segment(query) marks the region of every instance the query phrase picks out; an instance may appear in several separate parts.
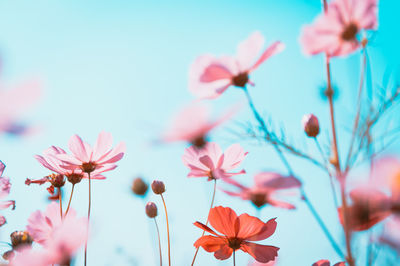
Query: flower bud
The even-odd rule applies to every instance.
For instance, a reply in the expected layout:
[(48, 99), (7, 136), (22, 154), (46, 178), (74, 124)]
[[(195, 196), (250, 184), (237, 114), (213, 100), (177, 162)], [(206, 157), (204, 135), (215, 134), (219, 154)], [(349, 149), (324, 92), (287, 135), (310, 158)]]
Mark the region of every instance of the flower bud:
[(151, 187), (154, 193), (157, 194), (161, 194), (165, 192), (165, 186), (163, 182), (162, 181), (154, 180), (151, 185)]
[(142, 178), (138, 177), (139, 178), (135, 178), (132, 185), (132, 189), (131, 187), (133, 193), (140, 196), (144, 196), (147, 192), (148, 190), (148, 186), (144, 181)]
[(319, 125), (318, 118), (312, 114), (307, 114), (309, 115), (304, 115), (302, 119), (302, 122), (305, 133), (310, 137), (315, 137), (319, 134), (320, 128), (319, 130)]
[(148, 202), (146, 205), (145, 209), (146, 213), (149, 218), (153, 218), (157, 216), (158, 212), (157, 214), (157, 207), (155, 203), (153, 202)]
[(65, 182), (65, 180), (64, 175), (58, 174), (52, 174), (48, 176), (51, 183), (54, 187), (59, 188), (63, 186), (64, 186)]
[(9, 261), (13, 259), (15, 255), (15, 252), (13, 250), (9, 250), (2, 254), (3, 259)]
[(13, 249), (14, 249), (23, 245), (25, 245), (29, 246), (32, 244), (33, 240), (32, 238), (27, 231), (14, 231), (10, 236)]

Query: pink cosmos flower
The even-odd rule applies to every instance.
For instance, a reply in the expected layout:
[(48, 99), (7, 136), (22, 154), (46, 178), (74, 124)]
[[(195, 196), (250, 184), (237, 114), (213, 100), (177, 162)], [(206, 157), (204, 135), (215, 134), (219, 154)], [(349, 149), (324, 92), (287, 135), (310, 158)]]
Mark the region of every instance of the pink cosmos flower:
[(236, 57), (224, 56), (217, 58), (211, 55), (204, 55), (197, 58), (190, 68), (189, 73), (189, 90), (199, 98), (217, 98), (230, 86), (245, 87), (247, 83), (252, 84), (249, 80), (249, 74), (257, 68), (271, 56), (280, 52), (284, 49), (284, 45), (279, 42), (275, 42), (264, 51), (263, 48), (265, 42), (264, 38), (260, 32), (255, 32), (238, 45)]
[(244, 169), (236, 173), (227, 172), (238, 167), (249, 152), (244, 152), (243, 148), (238, 144), (234, 144), (226, 149), (225, 153), (223, 153), (219, 145), (216, 143), (211, 142), (206, 144), (204, 148), (200, 149), (193, 146), (186, 149), (182, 158), (183, 162), (190, 170), (188, 177), (208, 177), (208, 180), (232, 177), (234, 175), (245, 174)]
[[(58, 203), (51, 203), (47, 208), (45, 212), (37, 211), (33, 213), (28, 220), (28, 224), (27, 229), (30, 235), (33, 237), (34, 241), (42, 245), (42, 248), (38, 250), (24, 249), (19, 252), (16, 257), (12, 260), (11, 265), (15, 266), (30, 265), (44, 266), (56, 264), (66, 265), (81, 246), (85, 243), (87, 234), (87, 218), (78, 218), (74, 210), (70, 209), (67, 216), (62, 219), (61, 220)], [(26, 263), (33, 259), (35, 264)]]
[(301, 39), (302, 46), (306, 54), (315, 55), (313, 54), (326, 53), (329, 57), (338, 56), (344, 56), (349, 54), (359, 48), (360, 43), (357, 37), (361, 30), (377, 29), (377, 0), (335, 0), (330, 2), (327, 11), (319, 16), (316, 20), (314, 24), (304, 27)]
[[(320, 260), (318, 261), (311, 265), (314, 266), (330, 266), (330, 261), (328, 260)], [(345, 266), (345, 262), (340, 262), (333, 265), (334, 266)]]
[(174, 118), (170, 124), (170, 126), (162, 136), (162, 140), (166, 142), (183, 141), (189, 142), (198, 147), (204, 146), (206, 142), (206, 136), (211, 130), (225, 122), (230, 119), (235, 112), (237, 108), (233, 108), (212, 122), (210, 115), (210, 110), (209, 106), (203, 103), (199, 102), (194, 102), (187, 106), (180, 111)]
[(4, 85), (0, 85), (0, 132), (8, 133), (14, 135), (18, 135), (29, 134), (31, 131), (27, 126), (19, 122), (21, 115), (28, 109), (37, 102), (41, 95), (41, 84), (36, 80), (29, 80), (17, 85), (7, 89)]
[(379, 240), (379, 242), (389, 246), (400, 254), (400, 218), (398, 217), (394, 217), (394, 218), (387, 221), (384, 226), (384, 230), (383, 233), (378, 240)]
[[(349, 226), (351, 230), (356, 231), (362, 231), (367, 230), (383, 220), (388, 217), (391, 213), (391, 201), (389, 197), (384, 193), (373, 188), (365, 187), (360, 187), (350, 191), (350, 197), (352, 201), (351, 205), (348, 208), (348, 212)], [(340, 221), (343, 225), (343, 210), (341, 206), (338, 210), (339, 214)]]
[(93, 173), (96, 169), (100, 173), (112, 170), (118, 166), (115, 163), (123, 158), (125, 151), (125, 143), (121, 142), (114, 148), (112, 148), (112, 138), (111, 134), (103, 131), (99, 135), (96, 143), (93, 148), (87, 143), (85, 142), (77, 135), (72, 136), (69, 142), (69, 148), (73, 155), (71, 155), (64, 153), (59, 153), (56, 157), (67, 165), (62, 167), (72, 170), (81, 170), (86, 173)]
[(279, 197), (280, 192), (285, 191), (301, 188), (301, 182), (296, 178), (291, 176), (287, 177), (280, 175), (282, 174), (271, 172), (262, 172), (254, 176), (254, 185), (251, 187), (246, 187), (231, 179), (227, 182), (237, 187), (240, 191), (238, 192), (234, 192), (222, 190), (229, 195), (239, 197), (245, 200), (250, 200), (255, 206), (259, 208), (267, 204), (269, 204), (276, 207), (288, 209), (295, 209), (294, 205), (285, 201), (280, 200)]
[(45, 212), (39, 210), (32, 213), (28, 219), (27, 230), (34, 240), (36, 242), (43, 245), (48, 245), (47, 243), (52, 241), (54, 238), (53, 233), (63, 226), (66, 221), (75, 221), (79, 220), (77, 217), (75, 210), (71, 208), (66, 216), (61, 220), (60, 213), (60, 209), (59, 204), (54, 202), (48, 205)]
[[(10, 184), (9, 178), (3, 176), (3, 174), (5, 167), (4, 163), (0, 161), (0, 199), (2, 199), (9, 195), (11, 187), (11, 182)], [(12, 209), (16, 208), (15, 207), (15, 201), (13, 200), (8, 200), (6, 201), (1, 201), (0, 204), (0, 210), (6, 209), (12, 206)], [(6, 220), (4, 216), (0, 215), (0, 226), (3, 226), (6, 222)]]

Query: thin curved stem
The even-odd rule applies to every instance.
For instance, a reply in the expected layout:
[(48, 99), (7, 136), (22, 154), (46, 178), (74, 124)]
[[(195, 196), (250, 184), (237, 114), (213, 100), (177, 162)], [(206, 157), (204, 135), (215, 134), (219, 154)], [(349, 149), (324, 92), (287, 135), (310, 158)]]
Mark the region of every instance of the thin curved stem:
[(66, 216), (67, 215), (70, 208), (71, 203), (73, 195), (75, 183), (74, 185), (73, 183), (72, 187), (69, 200), (68, 205), (66, 211), (64, 215), (65, 218)]
[(334, 111), (333, 96), (333, 90), (331, 85), (330, 64), (329, 57), (330, 56), (326, 55), (326, 61), (327, 83), (328, 87), (327, 89), (328, 93), (327, 93), (329, 104), (330, 113), (331, 127), (333, 139), (334, 160), (334, 164), (336, 171), (336, 176), (340, 184), (341, 194), (343, 213), (343, 225), (345, 236), (347, 255), (346, 260), (350, 266), (354, 266), (355, 264), (351, 249), (351, 233), (349, 228), (348, 213), (348, 207), (346, 195), (346, 184), (345, 177), (342, 173), (340, 163), (339, 153), (338, 149), (337, 140)]
[(159, 247), (160, 264), (160, 266), (162, 266), (162, 253), (161, 246), (160, 235), (158, 225), (155, 217), (154, 216), (154, 220), (157, 232)]
[[(212, 208), (214, 204), (215, 195), (216, 191), (216, 179), (214, 179), (214, 187), (213, 192), (212, 199), (209, 211), (207, 216), (206, 225), (207, 227), (209, 220), (209, 215)], [(201, 246), (197, 247), (192, 261), (191, 266), (193, 266), (197, 256), (197, 255), (200, 247)], [(203, 232), (201, 236), (201, 237), (204, 236), (205, 232), (203, 229)]]
[[(88, 212), (88, 224), (87, 226), (89, 230), (90, 215), (91, 209), (91, 176), (89, 171), (88, 175), (89, 187), (88, 193), (89, 195)], [(88, 265), (87, 264), (87, 253), (88, 241), (88, 237), (86, 237), (85, 245), (84, 258), (84, 266)], [(88, 229), (87, 231), (87, 236), (88, 234)]]
[(318, 139), (315, 137), (314, 136), (314, 140), (323, 160), (325, 165), (327, 169), (327, 172), (329, 176), (331, 188), (333, 196), (333, 200), (335, 205), (335, 207), (337, 210), (339, 206), (334, 184), (333, 179), (333, 177), (330, 171), (329, 170), (328, 165), (328, 161), (325, 156), (319, 143)]
[(61, 219), (63, 219), (63, 215), (62, 204), (62, 191), (60, 187), (59, 190), (59, 198), (60, 212)]
[(167, 230), (168, 244), (168, 256), (169, 266), (171, 266), (171, 262), (170, 247), (170, 240), (169, 223), (167, 209), (164, 198), (162, 194), (159, 195), (161, 196), (165, 211), (166, 217)]
[[(340, 256), (344, 258), (343, 253), (329, 231), (322, 219), (319, 215), (315, 208), (314, 208), (302, 186), (300, 188), (301, 195), (312, 215), (319, 225), (323, 232), (326, 236), (331, 244), (336, 253)], [(264, 133), (266, 138), (271, 138), (270, 133), (264, 121), (260, 115), (255, 107), (251, 97), (246, 87), (244, 87), (243, 90), (247, 98), (250, 108), (253, 112), (254, 116), (259, 123)], [(290, 175), (294, 176), (294, 172), (291, 166), (286, 158), (283, 153), (278, 146), (277, 143), (272, 141), (273, 146), (276, 152), (283, 163), (287, 169)]]

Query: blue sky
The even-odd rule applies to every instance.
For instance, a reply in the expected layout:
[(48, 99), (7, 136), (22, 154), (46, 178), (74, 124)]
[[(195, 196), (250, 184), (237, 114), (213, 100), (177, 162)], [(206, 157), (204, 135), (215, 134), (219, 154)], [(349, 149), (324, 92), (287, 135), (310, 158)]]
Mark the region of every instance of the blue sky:
[[(302, 25), (312, 22), (321, 9), (319, 1), (282, 0), (278, 1), (121, 1), (1, 1), (0, 6), (0, 52), (3, 63), (1, 76), (4, 82), (16, 82), (27, 77), (38, 77), (43, 80), (45, 93), (39, 105), (23, 119), (43, 127), (43, 132), (30, 138), (17, 139), (4, 136), (0, 138), (0, 158), (7, 166), (5, 174), (11, 178), (13, 185), (10, 197), (17, 200), (17, 210), (7, 213), (8, 224), (1, 231), (1, 240), (6, 240), (10, 232), (25, 227), (27, 218), (35, 209), (44, 209), (47, 203), (45, 187), (24, 186), (25, 178), (43, 177), (49, 172), (32, 158), (52, 144), (66, 148), (69, 137), (77, 133), (92, 144), (101, 130), (112, 132), (115, 142), (123, 141), (127, 142), (127, 153), (117, 169), (107, 174), (107, 179), (93, 183), (93, 238), (89, 245), (89, 265), (157, 265), (155, 229), (152, 222), (143, 214), (146, 200), (154, 200), (160, 205), (159, 198), (151, 195), (145, 200), (136, 198), (129, 192), (132, 178), (140, 174), (149, 180), (158, 179), (165, 181), (167, 188), (166, 199), (170, 214), (172, 238), (172, 254), (175, 265), (188, 265), (194, 253), (193, 243), (202, 233), (191, 224), (206, 217), (213, 185), (202, 179), (189, 179), (180, 158), (186, 145), (181, 144), (157, 147), (152, 144), (175, 112), (193, 98), (187, 89), (187, 74), (190, 63), (202, 53), (233, 54), (237, 44), (257, 29), (265, 35), (268, 44), (278, 39), (286, 44), (286, 49), (259, 68), (251, 77), (257, 85), (250, 91), (259, 110), (279, 125), (283, 124), (292, 140), (312, 153), (316, 152), (312, 142), (305, 138), (300, 125), (302, 114), (313, 112), (321, 119), (321, 140), (328, 146), (329, 126), (327, 103), (320, 100), (318, 88), (326, 82), (322, 56), (308, 57), (302, 54), (298, 41)], [(335, 262), (339, 260), (303, 203), (297, 201), (298, 211), (282, 211), (267, 207), (262, 210), (261, 216), (264, 221), (277, 216), (278, 226), (276, 233), (264, 243), (280, 246), (279, 259), (282, 265), (309, 265), (319, 259), (328, 258)], [(369, 50), (372, 63), (374, 86), (382, 85), (382, 75), (388, 71), (397, 72), (400, 56), (397, 24), (400, 2), (385, 0), (379, 4), (379, 28)], [(331, 197), (327, 175), (303, 161), (289, 157), (311, 198), (339, 242), (344, 243)], [(356, 53), (345, 59), (336, 59), (332, 62), (333, 80), (340, 89), (340, 97), (336, 104), (338, 124), (344, 129), (351, 123), (359, 76), (360, 54)], [(225, 148), (238, 141), (250, 152), (243, 165), (249, 174), (237, 179), (245, 183), (252, 183), (252, 175), (262, 170), (269, 169), (286, 172), (270, 146), (259, 145), (236, 138), (226, 129), (236, 127), (233, 122), (216, 132), (212, 139)], [(238, 213), (256, 213), (251, 205), (217, 192), (216, 204), (233, 207)], [(245, 99), (239, 90), (229, 89), (224, 95), (212, 103), (216, 110), (222, 110), (234, 103)], [(72, 207), (85, 216), (87, 205), (87, 184), (83, 182), (77, 188)], [(197, 265), (231, 265), (233, 261), (218, 262), (212, 255), (200, 250)], [(244, 108), (235, 119), (239, 121), (254, 121), (249, 110)], [(237, 265), (245, 265), (249, 256), (243, 253), (237, 253)], [(158, 220), (162, 230), (162, 238), (167, 239), (162, 213)], [(341, 141), (348, 141), (348, 131), (343, 130), (338, 133)], [(395, 152), (399, 146), (397, 142), (390, 152)], [(79, 254), (77, 266), (83, 260)], [(391, 120), (398, 123), (398, 115)]]

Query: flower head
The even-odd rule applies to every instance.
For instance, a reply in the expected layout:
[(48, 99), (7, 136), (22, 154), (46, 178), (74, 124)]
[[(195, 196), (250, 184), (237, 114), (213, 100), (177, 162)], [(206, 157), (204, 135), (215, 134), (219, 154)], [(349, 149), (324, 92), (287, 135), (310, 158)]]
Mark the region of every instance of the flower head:
[(197, 58), (190, 68), (189, 75), (189, 90), (199, 98), (216, 98), (222, 94), (229, 86), (245, 87), (248, 83), (252, 84), (249, 78), (249, 74), (270, 57), (282, 51), (285, 46), (279, 42), (275, 42), (264, 51), (263, 48), (265, 40), (261, 33), (255, 32), (238, 45), (236, 57), (224, 56), (217, 58), (211, 55), (204, 55)]
[(208, 177), (209, 180), (230, 177), (234, 175), (244, 174), (245, 170), (235, 173), (228, 172), (239, 166), (247, 154), (239, 144), (234, 144), (226, 149), (225, 153), (222, 153), (220, 146), (216, 143), (211, 142), (206, 144), (204, 148), (200, 149), (193, 146), (186, 149), (182, 158), (183, 162), (190, 170), (188, 177)]
[(39, 100), (41, 93), (41, 84), (36, 80), (29, 80), (24, 82), (10, 88), (4, 88), (4, 86), (0, 84), (0, 132), (2, 132), (14, 135), (25, 135), (31, 132), (30, 128), (26, 125), (19, 122), (20, 116)]
[[(330, 266), (330, 261), (328, 260), (320, 260), (312, 264), (312, 266)], [(340, 262), (333, 265), (334, 266), (345, 266), (345, 262)]]
[[(382, 221), (386, 218), (391, 214), (391, 205), (390, 198), (384, 193), (373, 188), (365, 187), (360, 187), (350, 191), (350, 196), (352, 203), (348, 208), (347, 213), (349, 221), (349, 226), (351, 230), (356, 231), (360, 231), (367, 230), (376, 224)], [(338, 210), (339, 214), (340, 221), (343, 225), (343, 208), (340, 206)]]
[(238, 107), (233, 107), (213, 121), (211, 118), (211, 114), (209, 106), (199, 101), (196, 101), (185, 107), (174, 117), (169, 126), (164, 133), (162, 137), (162, 141), (166, 142), (185, 141), (191, 143), (197, 147), (202, 147), (206, 144), (207, 134), (212, 130), (228, 120), (236, 113)]
[(89, 174), (94, 173), (98, 174), (115, 169), (117, 167), (116, 162), (123, 158), (125, 151), (125, 144), (122, 142), (118, 144), (115, 148), (112, 148), (112, 138), (111, 134), (103, 131), (99, 135), (96, 143), (94, 147), (85, 142), (77, 135), (71, 136), (69, 143), (69, 148), (72, 153), (72, 155), (64, 153), (59, 153), (56, 157), (67, 165), (61, 167), (72, 170), (80, 170), (85, 173)]
[(281, 175), (277, 173), (271, 172), (262, 172), (254, 176), (254, 185), (251, 187), (246, 187), (231, 179), (227, 182), (233, 185), (239, 189), (239, 192), (235, 192), (222, 190), (229, 195), (239, 197), (244, 200), (248, 200), (252, 202), (255, 206), (259, 208), (269, 204), (276, 207), (288, 209), (295, 209), (294, 205), (285, 201), (280, 200), (279, 197), (280, 192), (301, 188), (301, 182), (296, 178), (291, 176), (287, 177)]
[[(11, 182), (10, 184), (9, 178), (3, 176), (3, 174), (5, 167), (4, 163), (0, 161), (0, 199), (2, 199), (8, 196), (10, 192), (11, 186)], [(12, 207), (12, 209), (15, 209), (15, 201), (13, 200), (9, 200), (5, 201), (0, 201), (0, 210), (6, 209), (10, 207)], [(3, 226), (6, 222), (6, 220), (4, 216), (0, 215), (0, 226)]]
[(199, 222), (195, 222), (194, 225), (213, 235), (206, 235), (199, 238), (193, 245), (197, 248), (201, 246), (206, 252), (213, 252), (215, 257), (220, 260), (224, 260), (230, 258), (233, 252), (239, 249), (249, 254), (259, 262), (266, 263), (275, 259), (277, 255), (278, 247), (257, 244), (253, 242), (263, 240), (271, 236), (275, 231), (277, 224), (274, 218), (265, 223), (255, 217), (244, 214), (237, 216), (236, 214), (231, 208), (227, 207), (218, 206), (211, 209), (209, 215), (209, 223), (219, 234), (207, 226)]
[(360, 31), (374, 29), (377, 27), (377, 0), (335, 0), (330, 2), (326, 12), (320, 15), (313, 24), (304, 27), (301, 40), (305, 53), (312, 55), (322, 53), (326, 53), (329, 57), (347, 55), (359, 48), (360, 42), (357, 38)]

